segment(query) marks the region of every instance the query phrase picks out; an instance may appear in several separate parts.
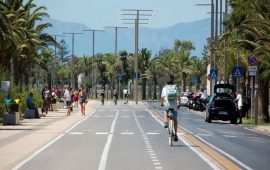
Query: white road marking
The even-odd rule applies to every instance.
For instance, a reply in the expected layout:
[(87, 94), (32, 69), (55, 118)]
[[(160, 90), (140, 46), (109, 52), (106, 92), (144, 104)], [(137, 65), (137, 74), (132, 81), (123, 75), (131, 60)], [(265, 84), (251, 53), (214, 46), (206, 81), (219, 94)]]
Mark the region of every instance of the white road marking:
[(251, 168), (243, 163), (243, 162), (240, 161), (234, 157), (230, 155), (224, 151), (218, 148), (206, 141), (200, 137), (196, 135), (195, 135), (196, 137), (209, 146), (213, 148), (218, 151), (224, 155), (228, 157), (235, 162), (241, 166), (245, 169), (250, 170), (252, 170), (252, 168)]
[(124, 116), (121, 117), (123, 118), (128, 118), (132, 117), (128, 115), (124, 115)]
[(108, 135), (110, 133), (106, 132), (96, 132), (96, 135)]
[[(181, 141), (186, 145), (193, 151), (201, 158), (212, 168), (216, 170), (220, 169), (219, 167), (212, 162), (209, 158), (210, 157), (206, 157), (206, 155), (200, 150), (196, 148), (191, 146), (184, 138), (181, 137), (183, 136), (178, 136)], [(163, 122), (157, 118), (154, 119), (161, 124), (162, 126), (163, 124)], [(151, 112), (147, 109), (147, 111), (153, 118), (153, 113)], [(181, 128), (185, 130), (182, 126)]]
[(115, 128), (116, 121), (118, 117), (119, 111), (118, 112), (117, 110), (116, 115), (113, 121), (111, 126), (110, 133), (108, 136), (107, 141), (104, 148), (101, 158), (101, 159), (98, 170), (105, 170), (106, 166), (107, 157), (108, 157), (109, 150), (112, 140), (113, 135)]
[(157, 135), (161, 133), (149, 132), (145, 134), (150, 135)]
[(60, 135), (55, 139), (47, 144), (43, 147), (35, 152), (30, 156), (15, 166), (12, 170), (16, 170), (21, 168), (24, 164), (28, 162), (44, 150), (57, 141), (65, 135), (63, 134)]
[(85, 133), (81, 132), (71, 132), (68, 134), (73, 135), (81, 135)]
[(12, 170), (16, 170), (19, 169), (25, 164), (35, 157), (40, 153), (46, 149), (60, 139), (66, 134), (70, 132), (71, 130), (84, 121), (93, 115), (96, 112), (93, 112), (93, 113), (87, 116), (83, 119), (74, 124), (73, 126), (66, 130), (64, 134), (61, 134), (53, 140), (41, 148), (25, 159), (18, 164), (13, 168), (12, 169)]
[(133, 132), (122, 132), (121, 135), (133, 135), (135, 133)]
[(222, 135), (225, 137), (232, 138), (236, 138), (238, 136), (226, 135)]
[(158, 133), (153, 133), (149, 132), (145, 134), (143, 130), (139, 121), (138, 120), (138, 116), (136, 116), (135, 111), (133, 111), (133, 115), (138, 128), (139, 128), (140, 131), (145, 143), (146, 147), (151, 159), (152, 159), (153, 165), (154, 165), (156, 169), (162, 169), (162, 167), (161, 166), (157, 166), (155, 165), (160, 165), (160, 163), (156, 156), (154, 155), (156, 155), (153, 149), (152, 148), (152, 147), (148, 138), (147, 135), (160, 134)]
[(146, 116), (137, 116), (137, 118), (144, 118)]

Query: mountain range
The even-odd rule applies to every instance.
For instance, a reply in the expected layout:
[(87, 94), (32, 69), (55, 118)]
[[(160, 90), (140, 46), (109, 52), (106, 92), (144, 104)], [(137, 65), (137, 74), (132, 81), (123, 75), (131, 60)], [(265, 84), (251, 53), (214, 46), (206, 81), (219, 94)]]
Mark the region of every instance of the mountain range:
[[(155, 55), (161, 50), (168, 49), (172, 49), (175, 39), (181, 40), (189, 40), (194, 44), (195, 49), (191, 54), (196, 56), (201, 57), (201, 53), (205, 44), (207, 43), (206, 39), (210, 34), (210, 18), (186, 23), (180, 23), (169, 27), (161, 28), (150, 28), (144, 27), (140, 24), (139, 31), (139, 51), (142, 47), (152, 51), (152, 54)], [(83, 24), (79, 23), (75, 23), (65, 22), (57, 20), (50, 18), (45, 18), (42, 22), (50, 23), (54, 26), (46, 30), (47, 33), (54, 35), (63, 35), (64, 37), (57, 36), (58, 43), (63, 38), (66, 42), (71, 55), (72, 43), (72, 34), (62, 34), (65, 33), (84, 33), (82, 34), (75, 34), (74, 39), (74, 53), (76, 56), (91, 55), (91, 57), (93, 52), (92, 49), (93, 46), (92, 41), (93, 41), (92, 32), (82, 31), (85, 30), (89, 30), (90, 28)], [(95, 32), (95, 38), (94, 49), (95, 53), (114, 53), (115, 49), (115, 29), (106, 28), (104, 32)], [(130, 53), (134, 53), (135, 36), (134, 25), (131, 27), (118, 29), (117, 40), (118, 38), (118, 52), (124, 50), (128, 51)]]

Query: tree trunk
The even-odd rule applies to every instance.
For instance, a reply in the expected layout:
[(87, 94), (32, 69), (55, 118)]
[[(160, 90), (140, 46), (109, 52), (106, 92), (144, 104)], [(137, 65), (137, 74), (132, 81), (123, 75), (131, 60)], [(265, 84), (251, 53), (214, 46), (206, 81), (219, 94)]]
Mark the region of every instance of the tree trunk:
[(269, 80), (267, 80), (259, 79), (260, 83), (259, 81), (260, 86), (259, 95), (259, 104), (258, 109), (259, 107), (259, 113), (262, 113), (263, 117), (265, 122), (269, 123), (270, 120), (269, 115), (268, 104), (269, 106)]
[(142, 81), (142, 100), (145, 100), (146, 98), (146, 83), (147, 79), (145, 78), (143, 78)]
[(186, 80), (187, 76), (185, 72), (182, 72), (182, 79), (183, 77), (182, 86), (182, 91), (185, 92), (186, 92)]
[(11, 62), (11, 77), (12, 75), (11, 79), (11, 83), (13, 87), (15, 85), (16, 87), (19, 83), (19, 77), (18, 64), (19, 60), (18, 62), (18, 57), (17, 57), (14, 55), (12, 55)]
[(153, 92), (153, 99), (156, 100), (157, 98), (157, 81), (155, 80), (153, 84), (154, 87)]

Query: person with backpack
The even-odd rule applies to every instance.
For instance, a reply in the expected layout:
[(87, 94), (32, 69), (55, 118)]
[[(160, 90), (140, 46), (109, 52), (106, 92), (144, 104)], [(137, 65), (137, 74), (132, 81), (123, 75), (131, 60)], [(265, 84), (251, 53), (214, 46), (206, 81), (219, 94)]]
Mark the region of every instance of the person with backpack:
[(174, 82), (174, 77), (171, 75), (169, 80), (165, 86), (163, 87), (161, 95), (161, 106), (164, 106), (165, 110), (164, 114), (165, 118), (164, 128), (168, 128), (168, 115), (169, 111), (171, 112), (173, 116), (174, 126), (175, 132), (174, 141), (178, 141), (177, 130), (178, 123), (177, 118), (177, 111), (179, 107), (180, 101), (180, 97), (178, 88)]

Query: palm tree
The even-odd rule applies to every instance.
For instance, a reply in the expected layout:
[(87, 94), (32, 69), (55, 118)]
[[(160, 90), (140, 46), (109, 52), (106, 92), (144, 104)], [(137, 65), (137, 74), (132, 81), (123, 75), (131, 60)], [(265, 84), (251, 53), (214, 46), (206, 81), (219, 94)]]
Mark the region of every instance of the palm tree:
[(178, 68), (180, 73), (181, 73), (182, 85), (182, 90), (185, 91), (186, 91), (186, 78), (187, 76), (185, 71), (184, 70), (187, 63), (190, 57), (190, 51), (195, 49), (191, 41), (185, 41), (175, 40), (174, 45), (174, 52), (176, 56), (177, 68)]
[(262, 105), (262, 112), (265, 118), (265, 120), (269, 122), (269, 118), (268, 107), (269, 100), (268, 98), (269, 94), (268, 87), (270, 74), (269, 73), (269, 55), (270, 39), (269, 35), (270, 31), (269, 27), (270, 17), (270, 9), (269, 11), (270, 2), (266, 0), (259, 1), (249, 0), (240, 0), (236, 1), (231, 2), (233, 10), (228, 23), (227, 23), (229, 30), (223, 37), (227, 36), (227, 39), (233, 37), (235, 38), (231, 40), (231, 43), (244, 51), (248, 54), (245, 59), (248, 60), (248, 57), (252, 55), (257, 57), (259, 61), (264, 61), (265, 64), (259, 64), (259, 90), (260, 98)]
[(141, 53), (140, 51), (139, 62), (139, 69), (142, 76), (141, 78), (142, 80), (142, 100), (145, 100), (146, 98), (146, 87), (147, 79), (145, 75), (146, 70), (149, 68), (149, 65), (152, 53), (151, 52), (151, 51), (146, 48), (142, 48)]

